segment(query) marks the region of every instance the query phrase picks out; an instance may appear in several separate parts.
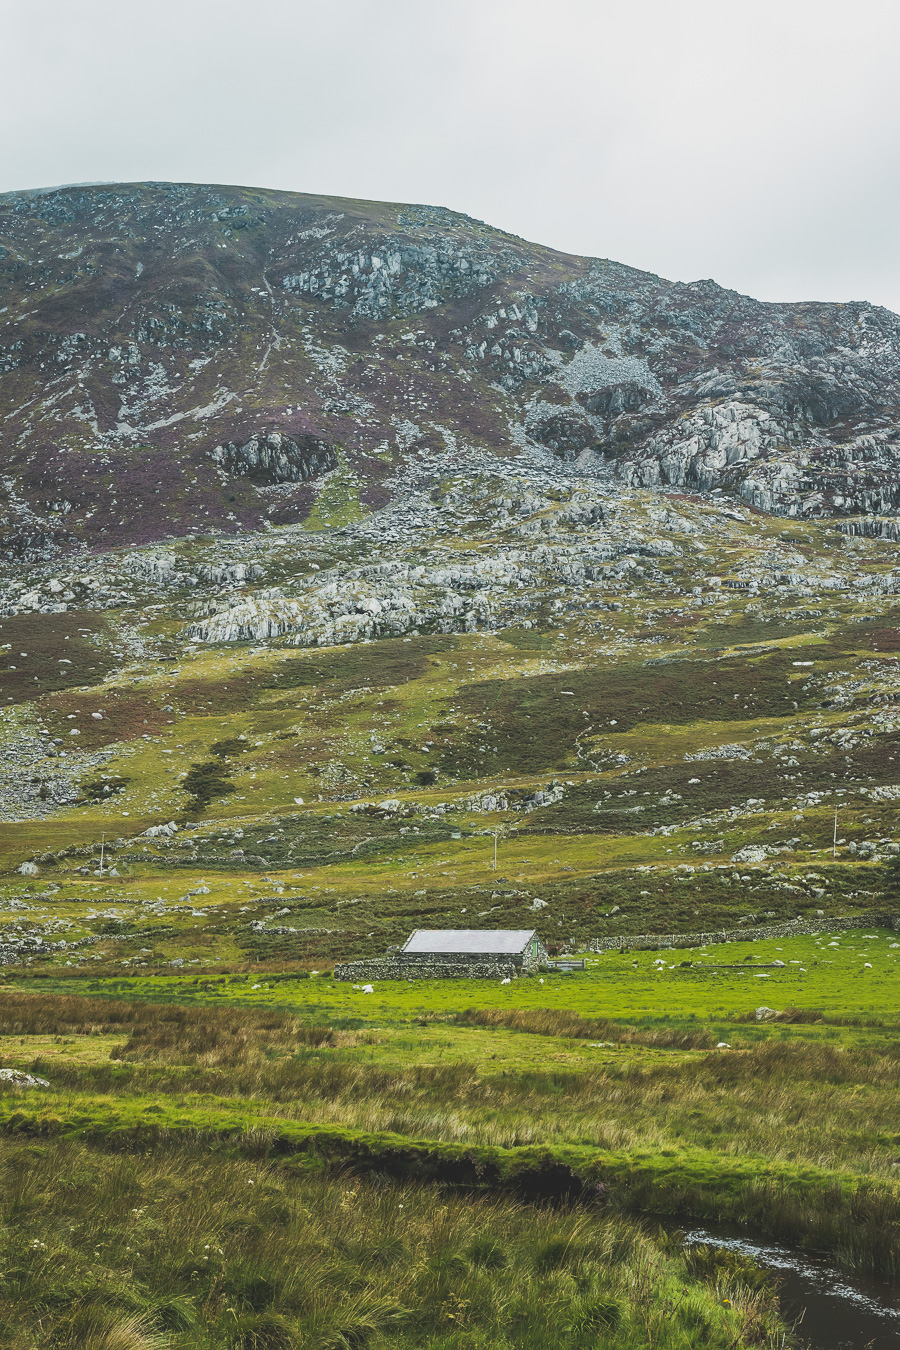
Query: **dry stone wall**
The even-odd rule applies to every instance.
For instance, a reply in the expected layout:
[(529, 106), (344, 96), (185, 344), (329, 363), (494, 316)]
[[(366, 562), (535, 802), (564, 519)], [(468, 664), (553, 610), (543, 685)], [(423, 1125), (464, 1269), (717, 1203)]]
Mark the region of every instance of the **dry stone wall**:
[(623, 937), (598, 938), (584, 944), (583, 950), (597, 953), (616, 950), (655, 950), (665, 948), (691, 948), (718, 943), (821, 934), (849, 928), (890, 927), (900, 931), (900, 913), (892, 914), (882, 912), (833, 918), (799, 919), (784, 923), (747, 928), (678, 934), (648, 934)]

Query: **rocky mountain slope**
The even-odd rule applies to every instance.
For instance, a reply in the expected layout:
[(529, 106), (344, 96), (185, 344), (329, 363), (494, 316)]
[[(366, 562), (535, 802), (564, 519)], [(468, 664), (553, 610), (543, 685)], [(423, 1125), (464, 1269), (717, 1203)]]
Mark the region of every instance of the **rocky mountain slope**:
[(130, 184), (11, 194), (0, 198), (0, 398), (4, 558), (24, 563), (202, 532), (234, 533), (314, 519), (324, 490), (329, 521), (352, 518), (392, 501), (398, 471), (422, 453), (441, 456), (448, 470), (474, 451), (507, 459), (531, 450), (553, 471), (554, 461), (623, 485), (722, 491), (764, 511), (793, 516), (875, 514), (860, 529), (892, 532), (900, 460), (895, 428), (900, 400), (900, 318), (871, 304), (762, 304), (705, 281), (678, 285), (611, 261), (562, 255), (444, 209), (182, 184)]
[(0, 544), (0, 963), (67, 965), (325, 961), (386, 948), (418, 923), (535, 926), (554, 949), (616, 935), (870, 911), (884, 899), (883, 863), (900, 852), (895, 816), (900, 792), (898, 469), (893, 435), (900, 389), (900, 318), (868, 306), (762, 305), (705, 282), (683, 287), (612, 263), (557, 255), (447, 211), (202, 186), (138, 185), (23, 194), (0, 201), (3, 515)]

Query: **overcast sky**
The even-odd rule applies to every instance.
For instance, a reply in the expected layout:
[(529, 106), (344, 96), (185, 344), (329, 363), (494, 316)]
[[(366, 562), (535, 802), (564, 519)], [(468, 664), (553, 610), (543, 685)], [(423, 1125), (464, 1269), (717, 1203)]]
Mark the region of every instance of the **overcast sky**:
[(896, 224), (900, 211), (900, 7), (895, 0), (751, 0), (220, 0), (0, 0), (1, 93), (0, 191), (81, 181), (172, 180), (258, 185), (300, 191), (446, 205), (560, 250), (609, 257), (684, 281), (706, 277), (764, 299), (868, 299), (900, 311), (900, 260)]

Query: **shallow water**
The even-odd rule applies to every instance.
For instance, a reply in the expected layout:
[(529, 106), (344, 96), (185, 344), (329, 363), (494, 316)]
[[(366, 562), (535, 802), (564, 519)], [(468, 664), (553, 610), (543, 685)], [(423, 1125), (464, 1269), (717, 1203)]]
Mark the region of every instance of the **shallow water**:
[(686, 1245), (705, 1244), (742, 1253), (762, 1266), (777, 1271), (779, 1278), (779, 1296), (783, 1314), (788, 1323), (795, 1323), (798, 1336), (817, 1350), (900, 1350), (900, 1288), (865, 1276), (852, 1276), (838, 1270), (825, 1260), (774, 1242), (749, 1237), (735, 1229), (712, 1227), (694, 1227), (681, 1230)]

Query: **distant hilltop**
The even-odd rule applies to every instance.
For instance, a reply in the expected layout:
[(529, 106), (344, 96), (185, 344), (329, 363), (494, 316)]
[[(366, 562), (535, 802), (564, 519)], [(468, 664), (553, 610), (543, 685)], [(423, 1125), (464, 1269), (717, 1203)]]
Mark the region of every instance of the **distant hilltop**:
[(507, 458), (531, 450), (564, 473), (600, 474), (621, 485), (731, 494), (755, 509), (789, 516), (844, 515), (890, 516), (900, 501), (900, 317), (868, 304), (760, 303), (705, 280), (683, 285), (607, 260), (575, 257), (532, 244), (445, 208), (359, 201), (236, 187), (146, 183), (76, 185), (7, 194), (0, 199), (0, 394), (7, 501), (0, 546), (22, 562), (200, 531), (233, 532), (304, 520), (314, 508), (317, 478), (340, 467), (357, 482), (363, 510), (388, 503), (392, 470), (421, 451), (454, 455), (460, 447)]

